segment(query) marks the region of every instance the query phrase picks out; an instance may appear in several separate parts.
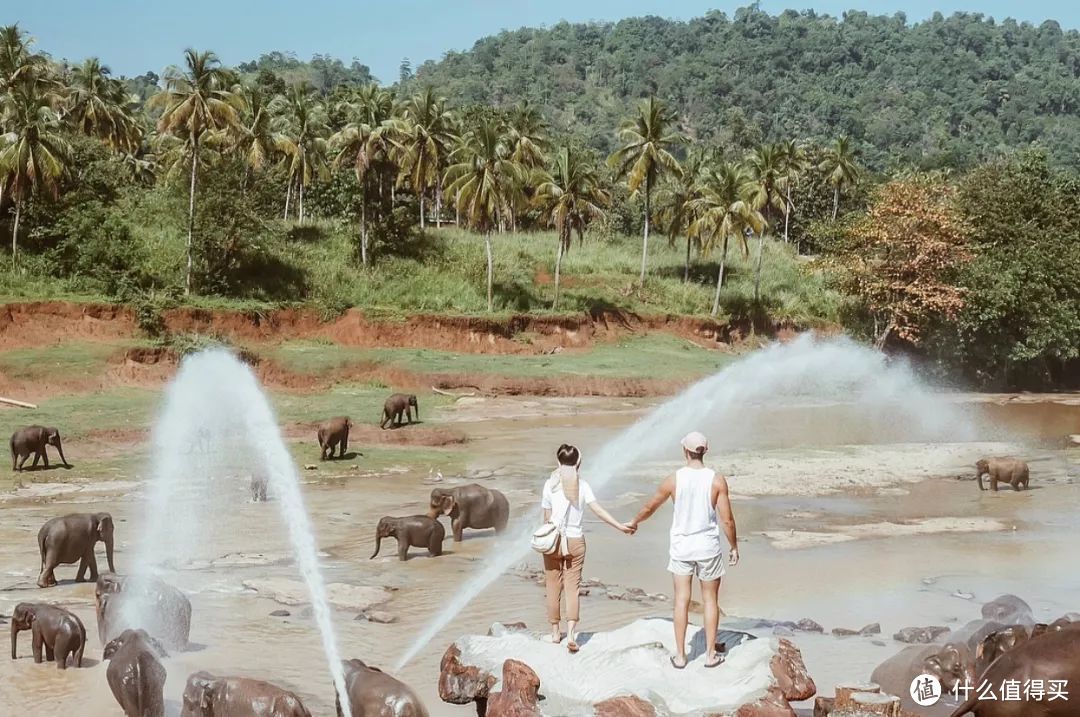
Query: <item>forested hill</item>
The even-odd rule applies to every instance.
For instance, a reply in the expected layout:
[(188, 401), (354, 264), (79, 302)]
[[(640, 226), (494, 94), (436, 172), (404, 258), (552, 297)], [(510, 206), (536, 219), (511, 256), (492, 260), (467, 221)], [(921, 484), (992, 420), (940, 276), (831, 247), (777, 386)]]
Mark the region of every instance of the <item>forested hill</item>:
[(1049, 20), (1038, 26), (974, 14), (955, 14), (909, 25), (904, 15), (880, 16), (850, 11), (841, 19), (809, 12), (786, 11), (776, 17), (752, 7), (738, 10), (732, 18), (718, 11), (687, 22), (650, 17), (628, 19), (615, 23), (559, 24), (549, 29), (521, 29), (482, 39), (469, 51), (448, 53), (442, 61), (424, 63), (409, 82), (409, 89), (430, 84), (457, 103), (512, 104), (525, 97), (544, 111), (555, 126), (584, 134), (591, 144), (605, 151), (613, 149), (617, 124), (637, 99), (655, 94), (673, 103), (690, 135), (738, 149), (756, 146), (760, 141), (796, 137), (826, 141), (844, 133), (855, 140), (869, 166), (880, 169), (913, 164), (924, 167), (966, 167), (1006, 149), (1042, 142), (1055, 164), (1075, 166), (1080, 162), (1080, 34)]

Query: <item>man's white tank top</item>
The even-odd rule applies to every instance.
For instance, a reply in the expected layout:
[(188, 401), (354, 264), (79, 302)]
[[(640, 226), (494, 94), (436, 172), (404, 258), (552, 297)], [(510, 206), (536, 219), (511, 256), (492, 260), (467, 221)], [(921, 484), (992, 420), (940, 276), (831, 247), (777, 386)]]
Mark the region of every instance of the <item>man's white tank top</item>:
[(674, 559), (684, 561), (695, 561), (711, 559), (723, 552), (715, 509), (712, 500), (712, 487), (716, 472), (709, 468), (699, 468), (683, 467), (676, 472), (673, 518), (670, 534), (670, 556)]

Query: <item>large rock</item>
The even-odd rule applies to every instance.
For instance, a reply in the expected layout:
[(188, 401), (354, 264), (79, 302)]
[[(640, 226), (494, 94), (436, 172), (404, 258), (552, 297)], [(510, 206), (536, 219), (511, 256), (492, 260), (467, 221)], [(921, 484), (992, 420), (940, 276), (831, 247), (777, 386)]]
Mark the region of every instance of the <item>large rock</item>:
[[(725, 663), (714, 669), (704, 668), (704, 633), (699, 627), (690, 633), (691, 663), (685, 670), (672, 669), (669, 659), (674, 647), (670, 620), (647, 617), (615, 630), (581, 635), (581, 651), (570, 659), (564, 646), (544, 642), (536, 632), (494, 630), (492, 636), (471, 635), (460, 638), (444, 653), (439, 683), (440, 698), (454, 704), (487, 703), (489, 716), (495, 694), (517, 694), (523, 681), (511, 688), (503, 686), (509, 674), (519, 677), (524, 672), (515, 666), (510, 674), (505, 667), (515, 661), (526, 664), (539, 679), (539, 688), (545, 698), (540, 709), (545, 716), (585, 713), (592, 707), (601, 715), (702, 714), (729, 717), (792, 717), (791, 701), (810, 699), (817, 689), (806, 671), (799, 650), (789, 641), (775, 637), (756, 639), (744, 632), (723, 631), (718, 639), (727, 645)], [(528, 709), (528, 700), (516, 700), (514, 709)], [(653, 707), (653, 712), (644, 711), (645, 702)]]
[(597, 703), (595, 707), (595, 717), (656, 717), (656, 710), (651, 704), (639, 697), (631, 695), (612, 698)]
[(501, 686), (501, 691), (490, 693), (487, 704), (486, 717), (541, 717), (539, 705), (539, 696), (540, 680), (536, 673), (525, 663), (509, 658), (503, 664)]

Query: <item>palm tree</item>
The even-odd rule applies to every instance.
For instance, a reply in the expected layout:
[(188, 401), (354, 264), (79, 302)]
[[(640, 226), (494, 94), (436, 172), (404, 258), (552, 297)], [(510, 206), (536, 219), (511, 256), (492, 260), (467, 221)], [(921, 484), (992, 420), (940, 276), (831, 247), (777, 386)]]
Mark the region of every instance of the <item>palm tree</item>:
[(364, 266), (368, 264), (367, 246), (368, 242), (367, 219), (367, 209), (370, 191), (370, 177), (373, 172), (378, 173), (378, 162), (387, 162), (391, 145), (389, 139), (399, 128), (392, 118), (393, 106), (392, 95), (373, 84), (360, 90), (356, 101), (341, 105), (348, 118), (346, 125), (331, 137), (330, 143), (336, 154), (333, 163), (335, 167), (352, 165), (360, 189), (361, 259)]
[(12, 93), (15, 82), (31, 74), (40, 79), (47, 79), (49, 68), (48, 58), (43, 54), (31, 52), (35, 40), (19, 29), (17, 24), (0, 27), (0, 95)]
[(288, 185), (285, 214), (287, 219), (289, 198), (292, 186), (296, 185), (298, 196), (298, 220), (301, 225), (304, 220), (304, 191), (325, 170), (328, 147), (327, 137), (329, 130), (326, 108), (318, 99), (313, 88), (304, 81), (293, 86), (287, 95), (274, 97), (269, 106), (270, 110), (275, 116), (271, 126), (282, 135), (282, 146), (288, 170)]
[(557, 257), (555, 266), (553, 311), (558, 308), (562, 257), (570, 247), (572, 233), (576, 231), (580, 240), (588, 223), (604, 216), (603, 208), (609, 205), (611, 200), (610, 193), (604, 189), (596, 167), (585, 159), (581, 153), (564, 146), (557, 151), (551, 174), (537, 185), (536, 196), (543, 209), (543, 218), (556, 229), (558, 241)]
[(225, 129), (230, 151), (241, 157), (245, 167), (242, 187), (246, 187), (252, 173), (260, 171), (284, 154), (287, 144), (283, 135), (273, 130), (269, 103), (261, 88), (256, 85), (238, 85), (232, 90), (242, 101), (241, 123), (230, 131)]
[(695, 238), (689, 230), (694, 218), (691, 204), (699, 195), (699, 175), (704, 166), (705, 154), (699, 151), (692, 151), (683, 163), (681, 174), (672, 176), (660, 186), (656, 203), (658, 207), (657, 216), (660, 226), (666, 230), (670, 242), (673, 246), (680, 236), (686, 236), (686, 253), (684, 267), (684, 283), (689, 282), (691, 250)]
[(397, 150), (396, 159), (400, 169), (398, 185), (408, 182), (419, 198), (421, 231), (425, 228), (425, 198), (428, 191), (435, 188), (436, 212), (437, 223), (441, 225), (441, 174), (451, 147), (455, 139), (453, 117), (447, 106), (445, 98), (437, 97), (431, 87), (427, 87), (424, 91), (410, 99), (403, 109), (401, 136), (396, 139)]
[(787, 181), (782, 188), (785, 200), (784, 207), (784, 242), (789, 243), (789, 224), (790, 214), (795, 208), (792, 198), (792, 189), (798, 182), (803, 172), (808, 168), (809, 164), (805, 147), (797, 141), (792, 139), (782, 143), (783, 159)]
[(7, 86), (6, 92), (0, 99), (0, 112), (6, 131), (0, 138), (0, 187), (10, 187), (15, 203), (15, 212), (12, 230), (12, 264), (17, 262), (17, 242), (22, 209), (27, 196), (46, 189), (55, 195), (58, 191), (60, 180), (67, 172), (71, 159), (71, 147), (63, 135), (61, 121), (56, 111), (56, 97), (48, 86), (32, 74), (26, 73)]
[(510, 158), (511, 151), (501, 123), (492, 119), (481, 119), (462, 139), (461, 143), (450, 155), (451, 164), (445, 174), (447, 190), (454, 199), (465, 224), (484, 235), (487, 263), (487, 299), (488, 311), (493, 311), (493, 259), (491, 235), (505, 212), (509, 211), (514, 183), (521, 181), (522, 168)]
[(133, 153), (138, 149), (141, 139), (141, 130), (135, 119), (128, 111), (129, 96), (121, 82), (112, 78), (110, 69), (94, 57), (86, 60), (72, 70), (66, 101), (66, 118), (78, 131), (87, 136), (99, 138), (115, 151)]
[(221, 68), (217, 55), (210, 51), (200, 52), (190, 48), (185, 51), (185, 68), (171, 67), (165, 72), (165, 90), (150, 98), (149, 106), (164, 108), (157, 125), (160, 134), (176, 137), (181, 140), (190, 159), (189, 211), (185, 281), (185, 295), (189, 295), (192, 289), (193, 239), (200, 144), (209, 132), (226, 128), (236, 128), (239, 124), (238, 108), (241, 100), (230, 90), (230, 74)]
[(696, 218), (690, 226), (691, 233), (702, 241), (703, 251), (710, 252), (719, 240), (722, 246), (716, 291), (712, 308), (712, 316), (718, 315), (720, 294), (724, 279), (729, 239), (734, 238), (739, 241), (744, 255), (749, 254), (746, 238), (746, 231), (763, 233), (765, 225), (764, 217), (753, 207), (754, 182), (746, 170), (740, 166), (724, 163), (712, 171), (704, 173), (699, 190), (701, 196), (690, 203)]
[(630, 193), (644, 189), (644, 220), (643, 247), (640, 283), (644, 285), (647, 266), (651, 193), (659, 176), (666, 172), (677, 175), (681, 173), (681, 167), (669, 149), (683, 141), (682, 135), (672, 128), (677, 119), (675, 114), (667, 108), (663, 102), (652, 97), (639, 106), (637, 117), (624, 121), (617, 134), (622, 145), (607, 161), (619, 178), (626, 177)]
[[(783, 193), (788, 183), (784, 148), (780, 145), (762, 145), (753, 151), (746, 162), (753, 185), (752, 205), (755, 210), (762, 211), (765, 219), (765, 227), (771, 226), (773, 209), (783, 211), (786, 204)], [(756, 303), (760, 297), (760, 282), (763, 257), (764, 231), (758, 233), (757, 261), (755, 270), (754, 299)]]
[(818, 168), (827, 175), (827, 180), (834, 189), (834, 198), (832, 218), (835, 222), (837, 217), (840, 194), (842, 189), (853, 186), (858, 181), (861, 171), (856, 162), (856, 153), (852, 147), (849, 138), (841, 135), (834, 144), (826, 149), (824, 158)]
[(527, 205), (534, 187), (544, 180), (543, 176), (538, 177), (536, 181), (531, 181), (530, 174), (535, 170), (542, 170), (547, 161), (545, 154), (548, 147), (548, 142), (544, 135), (547, 125), (540, 112), (529, 104), (526, 99), (511, 108), (508, 114), (507, 127), (508, 140), (512, 149), (510, 157), (528, 172), (525, 176), (528, 181), (516, 188), (515, 199), (511, 206), (510, 221), (512, 231), (516, 232), (519, 209)]

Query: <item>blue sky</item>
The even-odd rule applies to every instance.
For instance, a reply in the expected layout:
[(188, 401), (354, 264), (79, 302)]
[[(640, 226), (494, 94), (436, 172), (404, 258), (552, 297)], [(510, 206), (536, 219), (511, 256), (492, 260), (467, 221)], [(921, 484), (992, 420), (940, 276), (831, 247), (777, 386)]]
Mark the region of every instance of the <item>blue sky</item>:
[[(415, 67), (428, 59), (437, 59), (448, 50), (468, 49), (478, 38), (506, 29), (554, 24), (560, 21), (614, 20), (646, 13), (685, 20), (715, 8), (729, 13), (750, 3), (689, 0), (396, 0), (266, 0), (262, 1), (192, 0), (176, 4), (151, 0), (37, 0), (36, 2), (0, 2), (0, 25), (17, 22), (38, 39), (38, 47), (57, 57), (75, 61), (96, 54), (118, 74), (140, 74), (148, 70), (160, 73), (163, 68), (178, 61), (184, 48), (213, 49), (227, 65), (250, 60), (270, 50), (292, 51), (305, 60), (315, 53), (329, 54), (349, 62), (355, 57), (372, 68), (375, 75), (384, 82), (395, 81), (401, 59), (408, 56)], [(885, 15), (903, 10), (911, 21), (925, 18), (936, 10), (981, 12), (1000, 20), (1006, 17), (1037, 23), (1054, 18), (1066, 29), (1080, 28), (1080, 2), (1035, 2), (922, 0), (862, 2), (855, 0), (763, 0), (760, 7), (772, 13), (791, 7), (836, 15), (853, 8)]]

